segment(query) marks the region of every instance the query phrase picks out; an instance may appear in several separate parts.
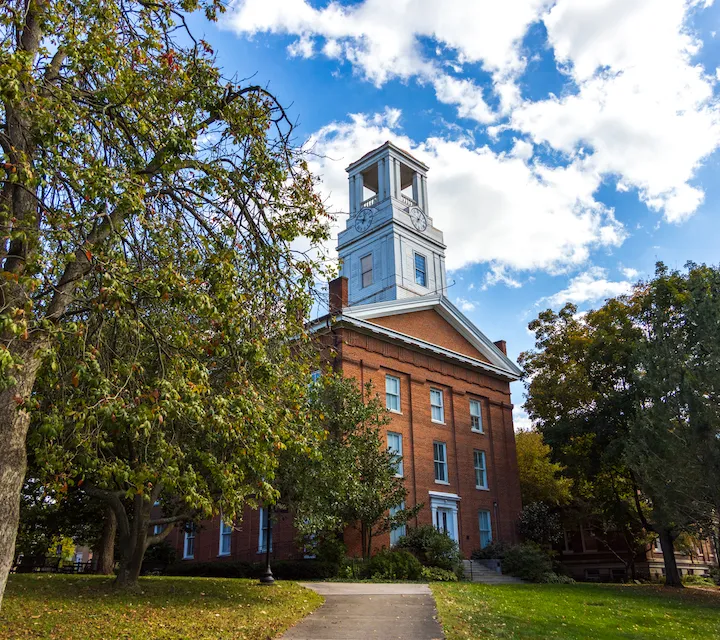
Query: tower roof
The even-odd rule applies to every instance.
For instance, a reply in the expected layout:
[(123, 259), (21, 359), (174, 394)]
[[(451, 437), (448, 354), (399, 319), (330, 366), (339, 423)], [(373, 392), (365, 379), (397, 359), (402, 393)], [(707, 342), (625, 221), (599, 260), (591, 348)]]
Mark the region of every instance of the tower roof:
[(347, 172), (351, 172), (355, 168), (363, 163), (373, 156), (378, 155), (383, 151), (388, 150), (392, 150), (400, 156), (418, 165), (426, 171), (428, 171), (429, 167), (408, 152), (394, 144), (390, 141), (386, 141), (385, 143), (363, 155), (361, 158), (351, 163), (346, 169)]

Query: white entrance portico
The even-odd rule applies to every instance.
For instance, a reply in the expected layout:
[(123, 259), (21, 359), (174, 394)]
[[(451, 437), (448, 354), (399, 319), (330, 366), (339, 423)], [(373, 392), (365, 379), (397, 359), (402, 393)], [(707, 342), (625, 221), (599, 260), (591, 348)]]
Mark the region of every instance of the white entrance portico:
[(461, 498), (457, 494), (441, 492), (429, 491), (433, 526), (440, 531), (445, 533), (453, 540), (459, 543), (458, 517), (458, 504)]

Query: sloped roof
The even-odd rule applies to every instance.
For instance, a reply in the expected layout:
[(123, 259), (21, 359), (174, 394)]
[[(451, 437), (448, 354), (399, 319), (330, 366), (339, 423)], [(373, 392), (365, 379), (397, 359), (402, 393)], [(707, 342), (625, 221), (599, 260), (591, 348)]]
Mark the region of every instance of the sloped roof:
[[(522, 373), (518, 366), (510, 359), (442, 294), (430, 294), (429, 295), (364, 305), (351, 306), (342, 309), (342, 313), (335, 316), (335, 323), (346, 323), (401, 342), (409, 343), (417, 348), (433, 351), (512, 380), (518, 379)], [(373, 323), (374, 319), (400, 314), (406, 314), (425, 310), (434, 310), (455, 330), (469, 342), (488, 362), (442, 347), (408, 334)]]

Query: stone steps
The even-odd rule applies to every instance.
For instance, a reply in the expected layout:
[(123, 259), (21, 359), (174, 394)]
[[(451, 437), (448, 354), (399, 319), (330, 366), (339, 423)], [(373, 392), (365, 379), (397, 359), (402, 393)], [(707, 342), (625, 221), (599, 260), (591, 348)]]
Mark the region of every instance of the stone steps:
[(463, 560), (464, 570), (464, 576), (466, 580), (478, 583), (487, 584), (516, 584), (524, 582), (520, 579), (515, 577), (503, 575), (492, 570), (476, 561), (468, 560)]

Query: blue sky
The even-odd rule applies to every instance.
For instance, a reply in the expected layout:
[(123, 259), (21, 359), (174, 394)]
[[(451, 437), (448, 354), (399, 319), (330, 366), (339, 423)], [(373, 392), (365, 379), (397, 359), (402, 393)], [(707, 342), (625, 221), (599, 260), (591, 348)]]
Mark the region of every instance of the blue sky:
[[(318, 152), (312, 163), (332, 210), (347, 211), (346, 165), (388, 138), (428, 163), (429, 214), (445, 234), (451, 298), (491, 339), (506, 339), (512, 357), (534, 344), (525, 327), (542, 309), (572, 301), (583, 311), (627, 290), (634, 281), (651, 275), (657, 259), (679, 269), (688, 260), (718, 264), (720, 107), (720, 9), (709, 0), (365, 0), (330, 3), (324, 0), (236, 0), (217, 25), (195, 16), (192, 27), (212, 44), (227, 76), (250, 77), (275, 93), (298, 122), (297, 140)], [(513, 402), (522, 404), (522, 384), (514, 384)], [(517, 426), (527, 424), (521, 409), (516, 410)]]

